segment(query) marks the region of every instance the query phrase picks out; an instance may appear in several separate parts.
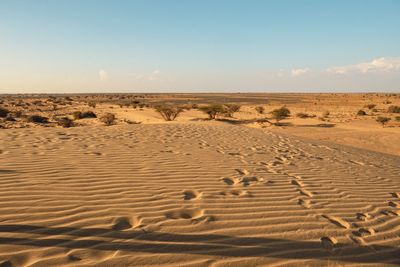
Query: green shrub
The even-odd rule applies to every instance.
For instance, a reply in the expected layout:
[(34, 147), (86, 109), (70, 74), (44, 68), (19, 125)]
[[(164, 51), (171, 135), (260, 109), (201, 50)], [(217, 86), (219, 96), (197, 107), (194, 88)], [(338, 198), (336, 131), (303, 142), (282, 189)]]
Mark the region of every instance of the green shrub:
[(161, 114), (165, 121), (173, 121), (182, 111), (183, 113), (183, 108), (170, 105), (158, 105), (160, 106), (156, 106), (155, 109), (157, 112)]
[(31, 115), (27, 117), (27, 121), (29, 122), (38, 123), (48, 123), (48, 118), (46, 117), (41, 116), (37, 115)]
[(6, 118), (9, 113), (10, 113), (7, 109), (1, 108), (0, 109), (0, 118)]
[(400, 106), (390, 106), (388, 109), (388, 113), (400, 113)]
[(376, 121), (381, 124), (382, 124), (383, 128), (391, 119), (387, 117), (385, 117), (380, 116), (376, 118)]
[(114, 114), (110, 113), (108, 113), (104, 114), (101, 118), (100, 116), (100, 121), (104, 123), (105, 125), (109, 126), (113, 124), (114, 124), (116, 118)]
[(211, 105), (203, 106), (199, 107), (199, 110), (205, 113), (209, 116), (209, 119), (216, 119), (216, 117), (225, 113), (225, 108), (223, 105), (219, 104), (209, 104)]
[(273, 110), (271, 113), (272, 114), (272, 118), (276, 120), (276, 122), (280, 122), (279, 121), (286, 118), (290, 116), (290, 111), (289, 109), (285, 107), (281, 107), (281, 108)]
[(58, 125), (63, 127), (66, 128), (73, 127), (74, 125), (74, 124), (73, 120), (72, 120), (67, 117), (64, 117), (57, 119), (57, 123)]

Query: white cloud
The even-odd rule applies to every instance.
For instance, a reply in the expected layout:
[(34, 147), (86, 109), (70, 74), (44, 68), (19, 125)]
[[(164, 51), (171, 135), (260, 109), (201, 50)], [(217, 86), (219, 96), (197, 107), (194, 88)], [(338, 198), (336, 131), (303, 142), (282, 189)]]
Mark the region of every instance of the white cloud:
[(365, 62), (353, 65), (342, 66), (329, 68), (325, 71), (332, 73), (339, 74), (356, 73), (360, 73), (383, 72), (389, 72), (393, 71), (400, 70), (400, 58), (386, 58), (382, 57), (382, 58), (375, 59), (369, 62)]
[(308, 71), (309, 73), (309, 69), (308, 68), (305, 68), (301, 69), (294, 69), (291, 71), (291, 75), (294, 77), (302, 76), (303, 75), (307, 73)]
[(104, 70), (100, 69), (102, 70), (99, 70), (98, 75), (99, 73), (99, 78), (101, 81), (105, 81), (108, 80), (108, 73)]

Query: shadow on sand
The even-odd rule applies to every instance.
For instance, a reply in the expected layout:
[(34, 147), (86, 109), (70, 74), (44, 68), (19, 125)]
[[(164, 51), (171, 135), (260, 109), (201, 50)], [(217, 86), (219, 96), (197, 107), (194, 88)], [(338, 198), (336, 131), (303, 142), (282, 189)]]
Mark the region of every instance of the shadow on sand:
[[(131, 252), (152, 253), (183, 254), (192, 254), (227, 257), (266, 257), (288, 259), (305, 259), (332, 260), (357, 263), (379, 263), (388, 262), (400, 264), (400, 248), (380, 245), (365, 246), (336, 244), (333, 249), (323, 248), (320, 241), (311, 241), (291, 240), (257, 237), (242, 237), (208, 234), (179, 234), (160, 232), (147, 232), (141, 229), (132, 229), (124, 231), (116, 231), (108, 229), (97, 228), (45, 227), (29, 225), (0, 225), (0, 233), (7, 237), (0, 237), (0, 245), (17, 245), (41, 247), (60, 247), (72, 249), (84, 248), (106, 251), (114, 251), (118, 250)], [(35, 237), (11, 237), (11, 234), (35, 234)], [(80, 240), (76, 238), (85, 238)]]

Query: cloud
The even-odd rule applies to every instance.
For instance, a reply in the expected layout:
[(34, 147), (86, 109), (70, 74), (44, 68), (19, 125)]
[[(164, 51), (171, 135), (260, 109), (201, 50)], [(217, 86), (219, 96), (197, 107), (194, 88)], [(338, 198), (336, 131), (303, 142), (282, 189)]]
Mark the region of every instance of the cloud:
[(108, 80), (108, 73), (104, 70), (100, 69), (102, 70), (99, 70), (98, 75), (99, 73), (99, 78), (101, 81), (105, 81)]
[(309, 69), (308, 68), (305, 68), (301, 69), (294, 69), (291, 71), (291, 75), (294, 77), (302, 76), (303, 75), (307, 73), (308, 71), (309, 73)]
[(160, 74), (160, 70), (155, 70), (154, 69), (153, 74), (157, 75)]
[(365, 62), (353, 65), (342, 66), (329, 68), (326, 71), (330, 73), (340, 74), (355, 73), (361, 73), (384, 72), (389, 72), (393, 71), (400, 70), (400, 58), (386, 58), (382, 57), (382, 58), (375, 59), (369, 62)]

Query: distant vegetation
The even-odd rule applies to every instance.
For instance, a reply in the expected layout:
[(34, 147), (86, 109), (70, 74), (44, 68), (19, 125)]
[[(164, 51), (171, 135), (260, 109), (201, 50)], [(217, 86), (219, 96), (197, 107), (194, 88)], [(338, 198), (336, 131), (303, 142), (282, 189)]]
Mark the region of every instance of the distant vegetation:
[(388, 109), (388, 113), (400, 113), (400, 106), (390, 106)]

